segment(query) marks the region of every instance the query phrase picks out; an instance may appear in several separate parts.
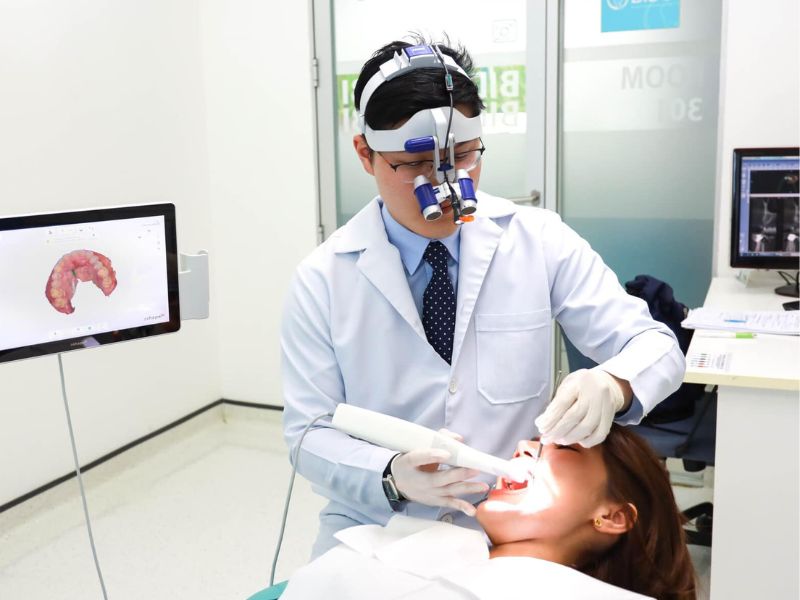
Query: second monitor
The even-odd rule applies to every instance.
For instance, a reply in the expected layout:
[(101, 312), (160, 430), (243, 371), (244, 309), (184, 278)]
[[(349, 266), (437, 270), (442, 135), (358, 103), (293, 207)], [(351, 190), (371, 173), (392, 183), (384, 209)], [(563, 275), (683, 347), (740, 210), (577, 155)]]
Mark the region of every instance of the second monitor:
[[(740, 268), (797, 270), (800, 256), (800, 159), (797, 147), (782, 148), (734, 149), (731, 248), (731, 266)], [(797, 296), (797, 283), (779, 289), (778, 293)]]

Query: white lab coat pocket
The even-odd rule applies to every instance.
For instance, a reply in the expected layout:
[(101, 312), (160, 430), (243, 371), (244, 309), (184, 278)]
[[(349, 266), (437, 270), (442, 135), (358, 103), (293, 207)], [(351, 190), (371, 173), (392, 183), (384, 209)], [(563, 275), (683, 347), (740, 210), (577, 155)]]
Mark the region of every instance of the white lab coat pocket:
[(477, 314), (475, 323), (477, 351), (477, 382), (480, 393), (492, 404), (507, 404), (525, 401), (539, 396), (547, 384), (550, 361), (550, 330), (552, 319), (549, 308), (527, 313), (505, 314)]

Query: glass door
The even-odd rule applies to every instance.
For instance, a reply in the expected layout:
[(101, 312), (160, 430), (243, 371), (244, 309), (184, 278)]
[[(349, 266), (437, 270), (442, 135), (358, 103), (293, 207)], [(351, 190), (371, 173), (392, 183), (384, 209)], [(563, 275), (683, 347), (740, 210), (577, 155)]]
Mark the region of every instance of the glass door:
[(692, 307), (701, 306), (711, 279), (716, 162), (721, 0), (688, 1), (674, 0), (562, 0), (562, 107), (560, 137), (559, 211), (566, 222), (591, 243), (623, 283), (642, 273), (654, 276), (672, 285), (676, 299)]
[[(417, 32), (435, 41), (441, 41), (446, 33), (452, 45), (463, 44), (472, 55), (476, 68), (475, 79), (486, 107), (483, 116), (484, 166), (481, 177), (481, 190), (524, 203), (555, 207), (555, 194), (545, 184), (546, 159), (548, 154), (546, 120), (547, 99), (546, 72), (548, 5), (555, 12), (555, 3), (500, 0), (489, 3), (481, 0), (407, 0), (400, 4), (390, 4), (380, 0), (329, 0), (313, 2), (317, 80), (317, 127), (321, 239), (325, 238), (350, 218), (377, 194), (372, 177), (364, 172), (353, 151), (352, 139), (358, 129), (353, 89), (362, 64), (380, 47), (393, 40), (404, 40), (409, 32)], [(555, 116), (549, 137), (555, 141)], [(555, 50), (555, 36), (550, 36)]]

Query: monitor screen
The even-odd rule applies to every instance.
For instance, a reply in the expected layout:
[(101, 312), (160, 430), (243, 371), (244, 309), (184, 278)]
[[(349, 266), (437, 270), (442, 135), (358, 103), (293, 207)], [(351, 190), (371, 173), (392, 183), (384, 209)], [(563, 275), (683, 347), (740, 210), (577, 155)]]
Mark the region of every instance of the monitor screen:
[(175, 331), (180, 327), (175, 209), (174, 204), (157, 204), (0, 218), (0, 358), (1, 362), (90, 347)]
[(800, 160), (797, 147), (792, 148), (734, 149), (731, 255), (731, 267), (773, 269), (797, 269), (800, 256), (800, 196), (798, 183), (800, 178)]

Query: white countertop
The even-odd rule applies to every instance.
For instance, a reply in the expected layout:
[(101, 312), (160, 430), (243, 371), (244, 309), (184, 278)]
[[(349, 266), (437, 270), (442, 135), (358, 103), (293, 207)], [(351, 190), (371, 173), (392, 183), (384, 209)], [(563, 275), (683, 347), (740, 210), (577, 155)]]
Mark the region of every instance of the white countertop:
[[(709, 338), (702, 337), (703, 330), (696, 330), (687, 353), (687, 368), (684, 378), (685, 382), (791, 390), (800, 390), (800, 336), (759, 334), (753, 339)], [(783, 310), (782, 304), (793, 299), (774, 294), (775, 283), (746, 284), (736, 279), (727, 277), (713, 278), (704, 306), (724, 310)]]

